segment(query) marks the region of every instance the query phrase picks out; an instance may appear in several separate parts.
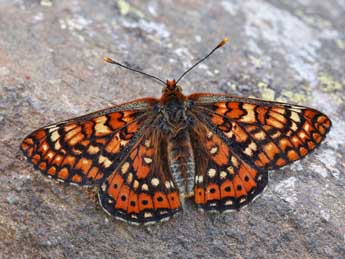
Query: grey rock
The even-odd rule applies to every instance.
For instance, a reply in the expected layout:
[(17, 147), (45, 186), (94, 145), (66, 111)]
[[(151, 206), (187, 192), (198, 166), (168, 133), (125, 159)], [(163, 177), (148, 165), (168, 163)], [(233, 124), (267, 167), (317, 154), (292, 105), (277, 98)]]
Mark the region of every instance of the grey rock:
[[(272, 1), (268, 0), (228, 1), (109, 1), (79, 0), (45, 1), (1, 0), (0, 8), (0, 258), (274, 258), (344, 258), (345, 252), (345, 179), (344, 175), (345, 125), (345, 36), (344, 1)], [(189, 74), (181, 83), (185, 93), (212, 91), (284, 101), (314, 107), (329, 115), (333, 122), (333, 128), (320, 148), (303, 160), (270, 173), (269, 185), (261, 197), (241, 211), (230, 214), (216, 215), (198, 212), (189, 201), (183, 214), (165, 223), (149, 227), (135, 227), (108, 217), (97, 204), (94, 194), (98, 190), (66, 186), (46, 178), (28, 164), (19, 150), (19, 146), (24, 136), (41, 126), (134, 99), (149, 96), (159, 97), (161, 86), (141, 76), (103, 62), (103, 56), (109, 56), (165, 79), (176, 77), (218, 43), (225, 36), (230, 37), (230, 43), (216, 53), (202, 65)]]

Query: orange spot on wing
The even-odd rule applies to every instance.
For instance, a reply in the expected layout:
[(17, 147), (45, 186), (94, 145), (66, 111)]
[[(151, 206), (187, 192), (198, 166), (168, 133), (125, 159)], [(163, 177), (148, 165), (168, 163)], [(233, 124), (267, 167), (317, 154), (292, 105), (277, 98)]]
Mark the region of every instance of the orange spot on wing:
[(127, 130), (128, 132), (133, 133), (137, 132), (137, 131), (139, 127), (138, 123), (130, 123), (132, 124), (128, 125)]
[(244, 186), (243, 185), (241, 178), (237, 175), (236, 175), (233, 180), (233, 182), (235, 190), (235, 196), (238, 198), (242, 196), (248, 195), (247, 194), (247, 193)]
[(67, 142), (76, 135), (80, 133), (81, 129), (81, 128), (82, 127), (78, 126), (69, 131), (68, 132), (65, 127), (65, 131), (67, 132), (65, 136), (64, 137), (65, 142)]
[(286, 138), (282, 138), (279, 142), (279, 146), (281, 149), (281, 150), (285, 152), (285, 150), (289, 147), (293, 147), (293, 146), (290, 141)]
[(87, 159), (83, 157), (81, 158), (80, 158), (75, 167), (76, 169), (80, 169), (84, 174), (87, 174), (89, 170), (92, 165), (92, 160)]
[(61, 166), (68, 165), (72, 167), (73, 167), (74, 163), (75, 163), (76, 157), (69, 155), (68, 155), (63, 159), (63, 163), (62, 161)]
[(270, 142), (266, 144), (263, 147), (263, 148), (270, 159), (273, 159), (276, 154), (279, 154), (280, 150), (278, 148), (273, 142)]
[(99, 168), (95, 166), (93, 166), (88, 173), (88, 177), (92, 179), (94, 179), (99, 171)]
[(38, 131), (33, 134), (33, 135), (37, 140), (41, 140), (41, 139), (46, 137), (46, 134), (44, 130), (38, 130)]
[(120, 175), (116, 174), (109, 183), (108, 189), (107, 191), (109, 195), (110, 196), (115, 200), (117, 199), (119, 191), (120, 191), (122, 185), (124, 180), (123, 179)]
[(117, 134), (116, 135), (115, 134), (105, 148), (106, 151), (110, 153), (118, 153), (120, 149), (120, 140)]
[(84, 134), (80, 134), (82, 133), (78, 134), (71, 138), (68, 142), (69, 145), (73, 146), (75, 145), (84, 139), (85, 135), (84, 137)]
[(164, 193), (160, 192), (156, 192), (153, 197), (153, 200), (155, 209), (168, 208), (170, 207), (169, 204), (167, 196)]
[(264, 152), (262, 152), (258, 154), (258, 157), (261, 163), (264, 165), (268, 164), (270, 161), (270, 160)]
[(41, 157), (39, 156), (41, 155), (35, 154), (32, 158), (31, 160), (33, 164), (37, 165), (40, 160)]
[(252, 175), (250, 174), (254, 172), (249, 172), (249, 170), (243, 165), (241, 165), (238, 174), (241, 179), (243, 185), (247, 193), (253, 188), (257, 186), (255, 180), (254, 182)]
[(290, 161), (294, 161), (299, 159), (299, 156), (296, 151), (292, 150), (289, 150), (287, 154), (288, 157)]
[(129, 200), (127, 212), (130, 214), (130, 213), (134, 213), (139, 214), (140, 210), (139, 212), (139, 203), (138, 196), (135, 192), (131, 191), (130, 190), (129, 199)]
[(125, 125), (125, 122), (124, 122), (120, 120), (122, 116), (122, 113), (118, 112), (116, 112), (108, 114), (109, 119), (108, 121), (108, 125), (114, 130), (120, 128)]
[(278, 166), (282, 166), (286, 164), (288, 162), (285, 160), (286, 159), (280, 158), (276, 161), (276, 165)]
[(304, 155), (308, 154), (309, 151), (305, 148), (303, 147), (302, 146), (299, 150), (299, 151), (302, 156), (306, 156)]
[(93, 133), (93, 129), (94, 123), (90, 121), (88, 121), (84, 123), (83, 126), (83, 131), (86, 135), (86, 136), (88, 139), (91, 138), (91, 137)]
[(42, 162), (39, 164), (39, 168), (43, 171), (45, 171), (47, 166), (46, 162)]
[(151, 211), (154, 207), (153, 206), (153, 202), (151, 196), (145, 193), (140, 193), (139, 196), (139, 207), (140, 211), (142, 211), (146, 209), (151, 209)]
[(256, 109), (256, 111), (258, 115), (259, 116), (257, 116), (260, 123), (262, 124), (266, 124), (265, 119), (265, 117), (267, 113), (268, 108), (266, 107), (258, 106)]
[(204, 189), (200, 187), (196, 187), (194, 191), (195, 199), (195, 203), (198, 204), (204, 204), (205, 202), (205, 193)]
[(233, 181), (227, 180), (223, 182), (220, 187), (221, 199), (228, 197), (234, 197), (235, 195), (234, 187), (232, 182)]
[(213, 114), (211, 119), (213, 124), (218, 125), (220, 125), (224, 123), (224, 119), (220, 116), (215, 114)]
[(168, 194), (168, 198), (170, 205), (171, 209), (176, 209), (180, 207), (180, 200), (177, 192), (172, 192)]
[(238, 119), (243, 115), (245, 114), (245, 111), (239, 107), (239, 103), (235, 102), (229, 102), (227, 105), (227, 107), (231, 110), (227, 112), (226, 113), (225, 115), (231, 119)]
[(53, 166), (49, 168), (47, 172), (49, 175), (55, 175), (56, 173), (56, 168)]
[(125, 211), (126, 211), (128, 206), (129, 200), (129, 192), (130, 190), (128, 186), (124, 184), (125, 185), (122, 185), (121, 189), (118, 195), (118, 200), (117, 198), (115, 208), (124, 210)]
[(58, 173), (58, 177), (65, 180), (68, 178), (69, 174), (69, 172), (67, 168), (62, 168)]
[(207, 186), (206, 191), (206, 199), (207, 201), (214, 200), (219, 200), (220, 198), (220, 192), (219, 187), (218, 185), (214, 183), (211, 183)]
[(233, 123), (233, 125), (232, 130), (235, 136), (236, 140), (236, 141), (240, 142), (244, 142), (246, 141), (248, 137), (247, 133), (243, 130), (242, 129), (237, 123)]
[(207, 141), (206, 145), (207, 149), (207, 150), (211, 150), (215, 145), (218, 149), (217, 152), (213, 155), (211, 157), (218, 165), (222, 166), (227, 164), (229, 159), (229, 149), (227, 145), (216, 135), (213, 135), (211, 140)]
[(72, 179), (72, 182), (79, 183), (82, 181), (82, 177), (76, 174), (72, 177), (71, 181)]

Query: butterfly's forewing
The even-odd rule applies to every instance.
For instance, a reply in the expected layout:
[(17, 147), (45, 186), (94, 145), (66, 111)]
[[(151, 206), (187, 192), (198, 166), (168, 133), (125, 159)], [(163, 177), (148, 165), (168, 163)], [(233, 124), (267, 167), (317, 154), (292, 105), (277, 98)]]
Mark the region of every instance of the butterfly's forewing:
[(178, 191), (172, 178), (168, 165), (167, 142), (159, 129), (149, 128), (144, 134), (122, 162), (119, 167), (112, 172), (102, 185), (99, 192), (99, 199), (101, 204), (105, 211), (119, 219), (132, 223), (141, 224), (147, 224), (167, 220), (173, 215), (181, 209)]
[(44, 174), (62, 181), (74, 183), (80, 185), (90, 185), (101, 182), (110, 174), (111, 170), (117, 166), (124, 155), (128, 152), (128, 148), (134, 144), (144, 124), (150, 120), (150, 110), (157, 100), (148, 98), (124, 104), (76, 118), (53, 125), (47, 126), (32, 133), (25, 138), (21, 145), (21, 149), (29, 160)]
[[(331, 122), (327, 116), (316, 110), (301, 106), (223, 95), (195, 94), (188, 97), (194, 104), (192, 112), (201, 122), (195, 126), (205, 125), (206, 129), (198, 134), (207, 138), (205, 151), (210, 157), (208, 164), (201, 170), (197, 171), (196, 180), (195, 199), (198, 204), (203, 204), (206, 209), (211, 209), (208, 205), (215, 201), (219, 202), (212, 207), (218, 210), (224, 210), (225, 188), (222, 195), (222, 190), (224, 186), (225, 172), (234, 175), (229, 177), (232, 182), (227, 190), (235, 192), (230, 194), (235, 196), (235, 208), (241, 206), (260, 192), (267, 181), (267, 170), (275, 169), (302, 158), (317, 147), (324, 138), (331, 126)], [(199, 199), (198, 193), (199, 189), (206, 194)], [(236, 190), (243, 194), (241, 198), (237, 195)], [(208, 198), (209, 193), (215, 194), (212, 198)], [(204, 180), (200, 184), (200, 177)]]

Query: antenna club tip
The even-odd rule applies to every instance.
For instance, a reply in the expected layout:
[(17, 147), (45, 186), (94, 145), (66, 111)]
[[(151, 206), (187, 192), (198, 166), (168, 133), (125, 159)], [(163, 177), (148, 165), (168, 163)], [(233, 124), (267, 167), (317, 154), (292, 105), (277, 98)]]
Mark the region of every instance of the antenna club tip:
[(111, 63), (114, 61), (112, 59), (108, 57), (104, 57), (103, 60), (106, 62)]
[(224, 45), (228, 42), (229, 42), (229, 40), (226, 36), (218, 45), (218, 47), (222, 47)]

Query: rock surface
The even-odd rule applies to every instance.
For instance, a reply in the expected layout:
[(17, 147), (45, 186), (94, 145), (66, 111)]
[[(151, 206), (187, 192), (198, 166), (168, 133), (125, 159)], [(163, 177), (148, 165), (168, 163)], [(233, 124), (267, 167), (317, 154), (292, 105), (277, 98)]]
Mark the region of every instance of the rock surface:
[[(344, 258), (345, 252), (345, 179), (344, 175), (345, 125), (345, 34), (345, 1), (285, 1), (255, 0), (241, 1), (138, 1), (118, 1), (72, 0), (53, 1), (1, 0), (0, 8), (0, 258), (257, 258)], [(291, 102), (317, 108), (330, 116), (333, 122), (333, 128), (320, 148), (305, 159), (271, 173), (268, 187), (261, 197), (240, 212), (222, 215), (204, 214), (197, 211), (189, 201), (184, 214), (166, 223), (149, 227), (135, 227), (108, 217), (96, 203), (95, 194), (97, 189), (88, 189), (60, 184), (43, 176), (28, 164), (19, 150), (20, 143), (25, 135), (42, 126), (136, 98), (148, 96), (159, 97), (161, 86), (134, 73), (104, 63), (101, 58), (106, 55), (165, 79), (176, 77), (221, 40), (225, 35), (232, 41), (192, 72), (182, 82), (185, 93), (209, 91)]]

